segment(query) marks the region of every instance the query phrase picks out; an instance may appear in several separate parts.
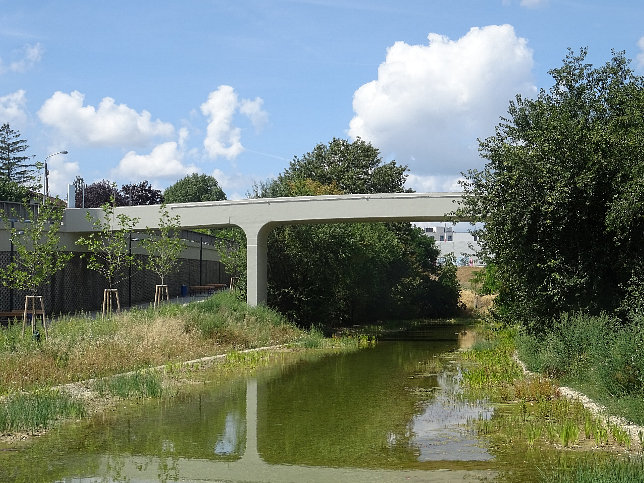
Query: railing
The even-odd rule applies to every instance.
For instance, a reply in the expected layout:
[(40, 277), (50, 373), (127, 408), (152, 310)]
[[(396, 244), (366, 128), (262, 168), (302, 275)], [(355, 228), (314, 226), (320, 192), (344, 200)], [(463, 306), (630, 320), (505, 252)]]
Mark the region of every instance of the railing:
[(31, 203), (26, 206), (22, 203), (16, 202), (0, 201), (0, 217), (11, 220), (30, 219), (37, 219), (40, 204), (36, 203)]

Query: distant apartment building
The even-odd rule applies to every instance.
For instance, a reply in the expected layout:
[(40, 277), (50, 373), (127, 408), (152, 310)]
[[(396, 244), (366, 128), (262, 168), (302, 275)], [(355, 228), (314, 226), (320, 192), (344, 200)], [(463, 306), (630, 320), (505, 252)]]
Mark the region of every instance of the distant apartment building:
[(438, 248), (440, 249), (441, 257), (445, 257), (450, 254), (454, 255), (458, 265), (463, 265), (478, 266), (482, 264), (476, 254), (480, 248), (477, 237), (468, 232), (463, 232), (455, 231), (452, 226), (430, 226), (424, 228), (424, 234), (434, 239)]

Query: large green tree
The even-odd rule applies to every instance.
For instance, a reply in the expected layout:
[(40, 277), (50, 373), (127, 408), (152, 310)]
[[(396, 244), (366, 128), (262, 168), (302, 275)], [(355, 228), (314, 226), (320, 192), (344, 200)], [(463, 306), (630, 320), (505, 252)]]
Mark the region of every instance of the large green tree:
[(35, 190), (38, 188), (37, 181), (37, 171), (41, 165), (32, 161), (33, 157), (25, 154), (29, 147), (26, 140), (22, 139), (20, 133), (12, 129), (7, 122), (0, 127), (0, 182), (6, 188), (7, 185), (18, 185)]
[(163, 196), (166, 203), (176, 203), (225, 200), (226, 196), (214, 177), (204, 174), (194, 173), (183, 178), (167, 188), (164, 192)]
[[(457, 307), (458, 287), (446, 280), (455, 281), (454, 274), (441, 277), (436, 262), (439, 252), (432, 241), (408, 223), (347, 223), (343, 224), (302, 225), (276, 227), (270, 234), (268, 242), (269, 279), (268, 302), (302, 324), (321, 324), (329, 326), (350, 322), (354, 323), (386, 317), (412, 317), (453, 313)], [(384, 163), (377, 148), (359, 139), (353, 142), (334, 138), (329, 144), (320, 144), (311, 152), (293, 159), (288, 168), (276, 179), (256, 188), (256, 195), (263, 197), (288, 196), (308, 196), (353, 193), (403, 192), (407, 168), (394, 162)]]
[(525, 322), (538, 330), (560, 312), (580, 309), (592, 313), (628, 310), (623, 301), (629, 292), (635, 301), (643, 295), (641, 273), (644, 247), (644, 80), (633, 73), (622, 53), (615, 53), (609, 62), (596, 68), (585, 62), (586, 48), (576, 54), (570, 50), (561, 67), (550, 70), (554, 83), (549, 91), (541, 90), (536, 99), (516, 98), (509, 106), (508, 115), (497, 127), (494, 135), (480, 142), (480, 154), (488, 160), (483, 171), (468, 171), (464, 185), (466, 197), (460, 213), (486, 223), (479, 234), (484, 256), (494, 262), (501, 287), (500, 311)]

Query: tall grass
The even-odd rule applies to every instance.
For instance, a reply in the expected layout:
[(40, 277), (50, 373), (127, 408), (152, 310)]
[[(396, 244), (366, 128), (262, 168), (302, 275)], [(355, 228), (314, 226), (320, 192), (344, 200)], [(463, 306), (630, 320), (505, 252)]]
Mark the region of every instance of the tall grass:
[(101, 320), (84, 315), (57, 318), (51, 325), (48, 337), (37, 342), (30, 337), (21, 337), (21, 324), (16, 324), (0, 331), (0, 395), (93, 378), (100, 378), (144, 368), (225, 353), (234, 350), (294, 342), (303, 335), (302, 331), (284, 319), (281, 315), (265, 307), (250, 307), (229, 292), (221, 292), (203, 302), (185, 305), (165, 304), (159, 309), (136, 309)]
[(98, 380), (94, 383), (94, 388), (101, 396), (110, 395), (125, 398), (137, 397), (142, 398), (160, 398), (163, 392), (162, 378), (159, 373), (148, 371), (145, 372), (137, 371), (133, 373), (118, 375), (111, 377)]
[(53, 390), (46, 390), (29, 393), (18, 393), (8, 396), (0, 406), (0, 432), (33, 431), (49, 428), (55, 421), (65, 418), (77, 418), (85, 416), (86, 412), (83, 403), (64, 392)]
[(531, 370), (544, 373), (558, 378), (565, 383), (576, 387), (623, 416), (639, 424), (644, 424), (644, 318), (640, 317), (627, 325), (622, 325), (615, 319), (607, 315), (593, 316), (582, 314), (564, 314), (550, 330), (541, 335), (521, 334), (517, 339), (517, 349), (521, 358)]

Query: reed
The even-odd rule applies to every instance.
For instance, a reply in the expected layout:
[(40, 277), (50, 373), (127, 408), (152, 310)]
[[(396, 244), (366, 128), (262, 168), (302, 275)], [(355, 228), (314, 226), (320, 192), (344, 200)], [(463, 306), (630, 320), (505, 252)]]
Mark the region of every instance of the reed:
[(63, 419), (84, 417), (86, 413), (83, 403), (65, 392), (54, 390), (44, 390), (31, 393), (19, 393), (8, 395), (0, 406), (0, 432), (20, 432), (29, 431), (33, 432), (50, 428), (54, 422)]

